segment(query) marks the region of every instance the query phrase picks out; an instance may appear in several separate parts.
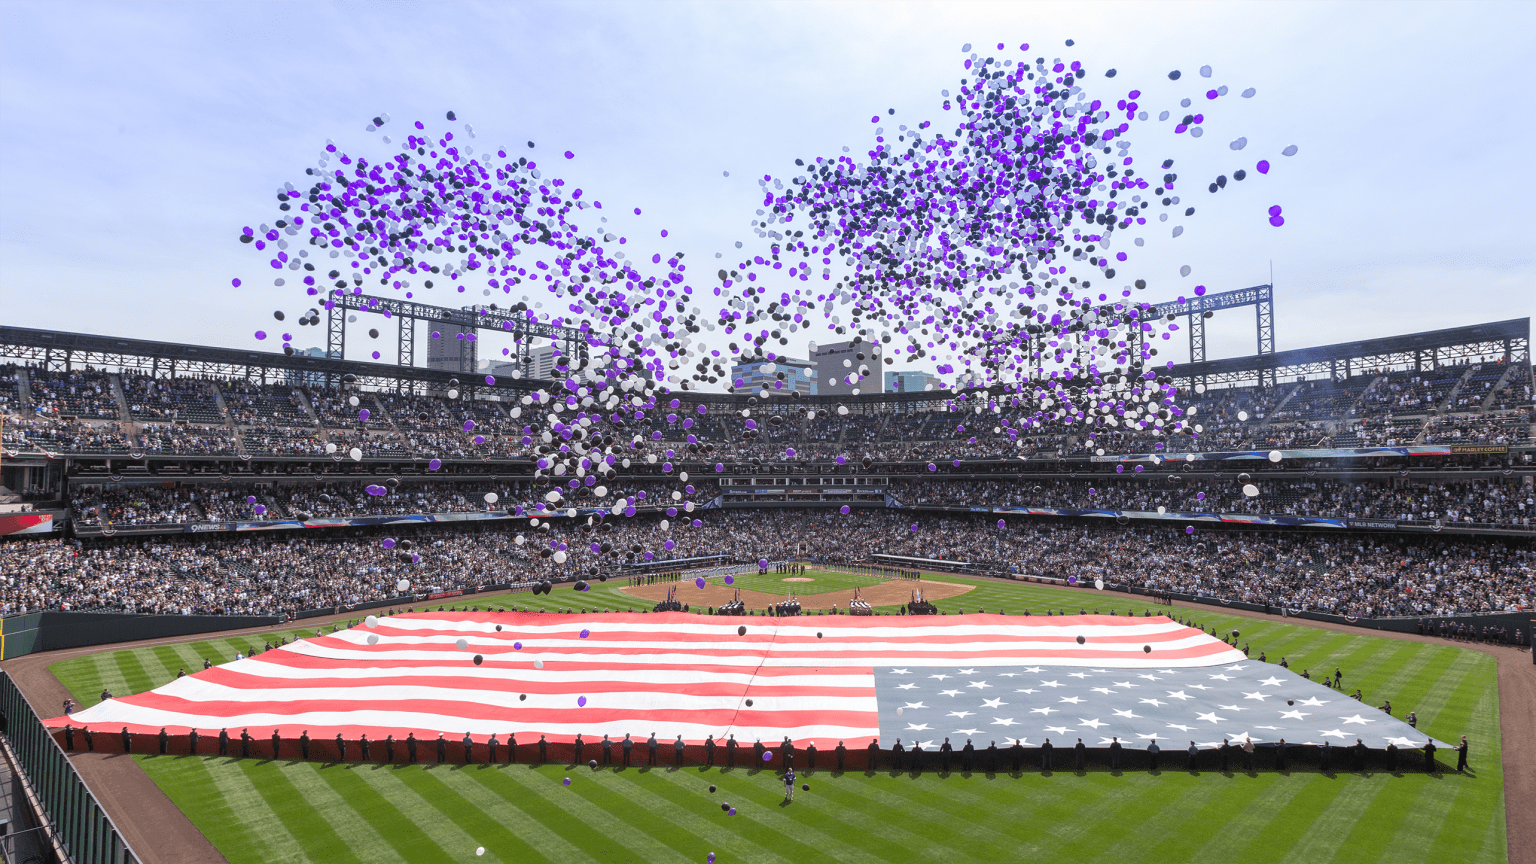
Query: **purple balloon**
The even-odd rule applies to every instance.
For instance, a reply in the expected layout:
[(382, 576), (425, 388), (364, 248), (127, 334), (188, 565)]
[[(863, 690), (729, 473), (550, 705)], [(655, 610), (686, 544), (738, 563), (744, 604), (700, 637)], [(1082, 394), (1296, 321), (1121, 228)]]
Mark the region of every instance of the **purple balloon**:
[(585, 696), (580, 696), (577, 701), (578, 707), (583, 707), (587, 704), (587, 700)]
[(584, 628), (579, 634), (579, 638), (584, 639), (588, 638), (590, 634), (590, 630)]
[(396, 541), (392, 538), (385, 538), (380, 544), (383, 549), (393, 549), (396, 545)]
[(734, 584), (734, 577), (731, 575), (726, 575), (723, 580), (724, 584), (730, 585)]
[(1196, 532), (1194, 526), (1187, 526), (1184, 532), (1188, 535), (1192, 535)]
[(1255, 167), (1257, 171), (1262, 174), (1267, 174), (1270, 168), (1270, 163), (1266, 160), (1260, 160)]
[(847, 505), (843, 505), (839, 512), (843, 515), (847, 515), (851, 513), (851, 508)]
[(702, 577), (697, 577), (695, 581), (696, 587), (700, 589), (705, 588), (706, 584), (706, 580)]
[(475, 423), (472, 419), (470, 420), (466, 420), (462, 426), (462, 430), (466, 432), (473, 431), (475, 428)]
[(514, 642), (514, 650), (519, 651), (523, 648), (522, 644), (519, 640), (519, 642)]
[(763, 761), (767, 762), (772, 760), (773, 756), (773, 751), (766, 751), (764, 754)]
[(429, 461), (428, 468), (431, 471), (436, 471), (440, 469), (441, 465), (441, 460), (435, 458)]

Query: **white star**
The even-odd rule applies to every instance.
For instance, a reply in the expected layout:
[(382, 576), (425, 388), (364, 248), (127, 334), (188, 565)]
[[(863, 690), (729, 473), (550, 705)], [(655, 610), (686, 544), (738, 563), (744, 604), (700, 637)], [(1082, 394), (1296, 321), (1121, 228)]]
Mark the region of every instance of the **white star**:
[(993, 686), (984, 681), (977, 682), (970, 682), (968, 685), (969, 688), (979, 689), (989, 689)]
[(1042, 670), (1042, 667), (1027, 667), (1022, 671), (1039, 674)]
[(1234, 705), (1218, 705), (1218, 708), (1225, 710), (1235, 711), (1239, 711), (1248, 710), (1245, 708)]
[(1111, 737), (1101, 737), (1100, 741), (1098, 742), (1098, 746), (1106, 746), (1110, 745), (1114, 743), (1115, 739)]
[(1141, 715), (1135, 715), (1132, 711), (1127, 709), (1128, 710), (1114, 710), (1114, 715), (1131, 719), (1138, 719)]
[(970, 716), (975, 712), (961, 711), (956, 712), (951, 712), (945, 716), (957, 717), (963, 719), (968, 716)]
[(1095, 730), (1101, 726), (1110, 725), (1100, 721), (1096, 718), (1092, 720), (1087, 720), (1080, 718), (1079, 722), (1080, 725), (1089, 726), (1095, 729)]
[(941, 674), (928, 675), (928, 677), (942, 681), (952, 676), (945, 674)]
[(1154, 697), (1150, 699), (1142, 699), (1138, 701), (1143, 704), (1147, 704), (1158, 707), (1169, 703), (1164, 703)]
[(1227, 681), (1232, 680), (1232, 678), (1223, 674), (1217, 674), (1215, 675), (1210, 675), (1209, 677), (1214, 680), (1218, 680)]
[(1039, 713), (1047, 716), (1059, 709), (1047, 707), (1043, 707), (1041, 708), (1031, 709), (1030, 713)]
[(1189, 685), (1189, 689), (1196, 689), (1204, 691), (1210, 689), (1210, 688), (1205, 685), (1195, 684), (1197, 685)]
[(1043, 727), (1048, 731), (1054, 732), (1058, 734), (1065, 734), (1071, 731), (1076, 731), (1068, 727)]
[(1009, 672), (1007, 673), (999, 673), (1000, 677), (1016, 677), (1019, 673)]
[(1271, 686), (1279, 686), (1283, 683), (1277, 678), (1271, 675), (1271, 677), (1260, 682), (1261, 685)]
[(1038, 690), (1031, 688), (1029, 689), (1021, 689), (1015, 690), (1016, 693), (1033, 694), (1039, 692)]
[(1281, 727), (1269, 726), (1257, 726), (1253, 728), (1263, 729), (1271, 731), (1279, 731)]
[(1005, 704), (1000, 697), (996, 699), (984, 699), (984, 707), (993, 708), (999, 707)]
[(892, 669), (890, 674), (911, 674), (908, 669)]
[(1128, 681), (1124, 682), (1114, 682), (1114, 686), (1120, 687), (1131, 688), (1136, 688), (1141, 685), (1136, 685)]
[(1314, 696), (1306, 700), (1300, 701), (1298, 704), (1315, 707), (1324, 705), (1329, 703), (1330, 700), (1319, 700)]
[(1059, 687), (1064, 686), (1057, 681), (1053, 680), (1051, 681), (1041, 681), (1041, 686), (1048, 687)]
[(1241, 733), (1227, 733), (1227, 737), (1236, 745), (1241, 745), (1245, 739), (1250, 740), (1255, 743), (1259, 743), (1268, 740), (1253, 735), (1245, 731)]
[(1242, 664), (1226, 667), (1225, 671), (1240, 671), (1246, 669), (1246, 665), (1240, 665)]
[(1028, 746), (1027, 738), (1017, 738), (1013, 739), (1004, 739), (1004, 742), (1010, 746), (1016, 743), (1020, 746)]
[(1325, 737), (1337, 737), (1342, 740), (1347, 739), (1347, 734), (1336, 728), (1335, 730), (1323, 731), (1318, 732), (1319, 735)]
[(1187, 733), (1189, 731), (1193, 728), (1188, 726), (1177, 724), (1168, 724), (1168, 728), (1175, 728)]
[(908, 724), (907, 729), (914, 731), (924, 731), (931, 728), (926, 724)]
[(1297, 710), (1282, 712), (1282, 719), (1294, 719), (1301, 720), (1306, 716), (1311, 716), (1306, 712), (1301, 712)]
[(1102, 674), (1106, 674), (1110, 671), (1106, 669), (1092, 669), (1091, 671)]
[(1078, 704), (1084, 701), (1081, 697), (1077, 697), (1061, 697), (1059, 702), (1074, 704)]
[(928, 740), (930, 741), (915, 742), (915, 746), (925, 749), (934, 749), (935, 745), (935, 740)]
[(1357, 724), (1364, 725), (1374, 721), (1363, 717), (1358, 713), (1351, 717), (1342, 718), (1345, 724)]
[(1184, 701), (1193, 698), (1189, 696), (1182, 690), (1180, 691), (1168, 691), (1168, 697)]
[[(1156, 733), (1149, 734), (1141, 734), (1137, 735), (1138, 738), (1152, 740), (1160, 740), (1160, 735), (1159, 737)], [(1161, 739), (1162, 741), (1167, 739)]]
[(974, 736), (979, 733), (980, 730), (976, 729), (959, 729), (953, 731), (952, 734), (959, 735)]
[(1144, 679), (1153, 681), (1160, 680), (1158, 677), (1150, 674), (1141, 674), (1137, 676)]
[(992, 725), (1011, 726), (1016, 724), (1013, 718), (994, 718)]
[(1081, 679), (1085, 679), (1088, 675), (1082, 672), (1076, 672), (1072, 673), (1069, 673), (1070, 677), (1076, 677)]
[(1252, 699), (1262, 701), (1269, 695), (1256, 691), (1251, 693), (1245, 692), (1244, 694), (1246, 699)]
[(1225, 722), (1225, 718), (1220, 718), (1216, 716), (1214, 712), (1208, 712), (1206, 713), (1199, 713), (1197, 719), (1208, 721), (1214, 724), (1220, 722)]
[(1419, 746), (1414, 742), (1404, 737), (1392, 737), (1384, 739), (1391, 744), (1395, 744), (1400, 747), (1415, 747)]
[(976, 674), (976, 669), (962, 669), (958, 670), (958, 674), (963, 675), (967, 675)]
[(1091, 692), (1096, 692), (1101, 693), (1107, 695), (1112, 695), (1114, 691), (1110, 690), (1109, 688), (1103, 687), (1099, 687), (1097, 688), (1091, 688)]
[(962, 692), (958, 690), (946, 690), (944, 691), (940, 691), (940, 695), (944, 695), (953, 697), (958, 695)]
[(905, 703), (903, 707), (906, 708), (925, 708), (929, 707), (920, 701), (915, 703)]
[(918, 686), (915, 684), (908, 683), (906, 684), (897, 685), (897, 689), (901, 689), (906, 690), (914, 689)]
[(1179, 670), (1169, 669), (1165, 669), (1161, 670), (1156, 670), (1165, 674), (1175, 674)]

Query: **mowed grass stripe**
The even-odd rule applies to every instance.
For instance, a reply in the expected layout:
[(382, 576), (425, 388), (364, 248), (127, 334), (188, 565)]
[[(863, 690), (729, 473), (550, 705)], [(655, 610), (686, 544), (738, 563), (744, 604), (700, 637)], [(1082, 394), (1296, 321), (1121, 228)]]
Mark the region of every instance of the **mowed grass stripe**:
[(244, 773), (269, 807), (285, 825), (296, 826), (302, 831), (304, 860), (321, 861), (330, 864), (341, 862), (361, 862), (346, 841), (316, 807), (311, 804), (287, 774), (281, 770), (281, 764), (263, 760), (250, 759), (246, 760), (232, 760), (237, 769)]
[[(191, 786), (207, 785), (217, 790), (227, 809), (238, 820), (235, 824), (246, 829), (242, 842), (234, 845), (218, 845), (219, 850), (233, 864), (269, 862), (307, 862), (312, 859), (305, 853), (315, 845), (306, 830), (303, 842), (289, 829), (287, 819), (270, 805), (263, 789), (270, 784), (260, 783), (241, 769), (236, 760), (221, 758), (204, 758), (199, 760), (185, 759), (186, 764), (201, 764), (205, 776)], [(159, 780), (162, 765), (169, 766), (183, 761), (175, 758), (155, 757), (139, 760), (153, 778)], [(176, 789), (184, 796), (189, 788), (184, 785), (168, 790), (172, 797), (210, 839), (218, 835), (199, 824), (201, 813), (190, 809), (177, 798)]]
[[(251, 861), (304, 861), (300, 847), (291, 834), (285, 837), (267, 830), (266, 820), (272, 820), (280, 830), (282, 825), (249, 784), (244, 782), (220, 783), (211, 775), (211, 760), (202, 758), (134, 756), (135, 760), (216, 848), (222, 851), (233, 864), (239, 864), (230, 850), (250, 850)], [(235, 771), (227, 763), (222, 770)]]
[[(1080, 839), (1065, 846), (1062, 851), (1073, 858), (1084, 860), (1101, 856), (1114, 849), (1145, 844), (1147, 836), (1179, 836), (1186, 830), (1193, 815), (1206, 809), (1210, 803), (1220, 797), (1229, 784), (1223, 777), (1219, 783), (1210, 777), (1188, 775), (1172, 776), (1168, 772), (1157, 778), (1159, 795), (1136, 795), (1113, 809), (1102, 805), (1094, 807), (1092, 811), (1102, 815), (1091, 831), (1085, 830)], [(1097, 778), (1111, 779), (1112, 775), (1091, 775)]]
[[(1495, 779), (1493, 774), (1474, 776), (1463, 773), (1450, 773), (1455, 766), (1456, 754), (1447, 752), (1443, 767), (1448, 772), (1440, 775), (1446, 785), (1440, 796), (1428, 796), (1423, 793), (1414, 801), (1405, 821), (1410, 822), (1431, 817), (1437, 812), (1444, 813), (1435, 827), (1442, 828), (1446, 824), (1463, 824), (1475, 818), (1475, 813), (1481, 803), (1477, 794), (1480, 784), (1488, 784)], [(1439, 830), (1427, 839), (1431, 860), (1449, 860), (1467, 853), (1465, 840), (1452, 841), (1444, 830)], [(1496, 687), (1490, 686), (1485, 688), (1473, 709), (1472, 716), (1491, 726), (1490, 720), (1498, 717), (1498, 701)], [(1498, 856), (1502, 860), (1507, 854), (1507, 843), (1499, 842), (1493, 850), (1478, 844), (1478, 857)], [(1496, 811), (1502, 817), (1504, 800), (1501, 776), (1497, 787), (1500, 806)], [(1497, 742), (1497, 730), (1491, 730), (1491, 735), (1474, 732), (1468, 738), (1481, 737)], [(1489, 751), (1496, 758), (1501, 749), (1495, 744)], [(1445, 796), (1444, 791), (1455, 789), (1454, 796)], [(1426, 787), (1435, 785), (1436, 781), (1428, 781)], [(1469, 747), (1469, 768), (1475, 767), (1471, 764)]]
[[(433, 766), (373, 774), (365, 778), (381, 793), (402, 800), (402, 809), (409, 811), (437, 845), (446, 850), (465, 850), (464, 861), (478, 846), (486, 846), (490, 858), (492, 849), (498, 849), (495, 860), (513, 860), (502, 853), (511, 832), (492, 814), (478, 810), (443, 778), (454, 773), (445, 766)], [(597, 860), (581, 848), (580, 842), (549, 829), (536, 819), (525, 821), (517, 835), (529, 840), (524, 832), (533, 829), (540, 842), (529, 842), (530, 852), (552, 862), (584, 862)], [(568, 821), (552, 811), (547, 818), (558, 824)], [(519, 802), (517, 809), (522, 809), (527, 802)], [(568, 826), (565, 833), (575, 826)]]
[[(476, 833), (476, 847), (485, 846), (488, 850), (487, 855), (503, 861), (550, 860), (547, 849), (541, 850), (538, 843), (530, 843), (529, 836), (549, 831), (548, 827), (539, 825), (519, 809), (508, 796), (492, 800), (491, 805), (481, 808), (488, 822)], [(406, 784), (406, 774), (427, 772), (423, 765), (387, 769), (386, 776), (365, 774), (357, 778), (368, 784), (372, 793), (395, 805), (403, 806), (397, 790)], [(422, 838), (433, 849), (441, 849), (448, 860), (468, 860), (474, 849), (465, 854), (453, 854), (460, 849), (446, 849), (417, 827)], [(414, 820), (421, 818), (437, 818), (434, 814), (413, 810), (409, 812), (402, 810), (403, 818)], [(556, 843), (564, 843), (557, 838)]]
[[(750, 816), (765, 800), (757, 793), (752, 775), (735, 775), (719, 801), (706, 801), (655, 776), (655, 772), (625, 772), (615, 772), (614, 779), (624, 784), (621, 795), (645, 811), (654, 813), (667, 823), (701, 840), (707, 851), (729, 852), (733, 860), (745, 860), (757, 862), (794, 862), (822, 860), (817, 851), (754, 820)], [(738, 815), (732, 818), (720, 809), (721, 802), (729, 802), (738, 809)], [(721, 848), (714, 848), (714, 842), (721, 842)]]
[[(869, 809), (878, 814), (886, 825), (912, 826), (915, 819), (922, 830), (920, 844), (938, 847), (952, 847), (969, 855), (977, 852), (966, 847), (983, 844), (989, 849), (1008, 848), (1028, 836), (1016, 822), (997, 819), (999, 807), (967, 793), (958, 780), (950, 785), (930, 771), (919, 775), (907, 773), (892, 777), (888, 774), (877, 782), (859, 789)], [(1095, 798), (1089, 790), (1076, 790), (1079, 794)], [(901, 830), (917, 832), (915, 826)]]
[[(929, 798), (908, 787), (923, 781), (906, 774), (894, 776), (887, 772), (856, 784), (839, 783), (829, 780), (812, 785), (816, 798), (828, 797), (842, 805), (844, 813), (860, 814), (869, 824), (871, 834), (880, 833), (885, 841), (901, 848), (919, 849), (934, 845), (940, 846), (957, 838), (960, 829), (954, 827), (955, 817), (950, 811), (935, 807)], [(991, 806), (963, 818), (964, 822), (987, 822), (991, 831), (1016, 829), (1009, 837), (1017, 843), (1020, 824), (1033, 814), (1015, 811), (1001, 827), (992, 821), (998, 810), (1020, 802), (1023, 796), (1016, 792), (1004, 800), (1003, 808)], [(1015, 782), (1013, 777), (999, 776), (1007, 782)], [(992, 838), (983, 838), (985, 842), (992, 842)]]
[[(645, 861), (665, 861), (676, 855), (688, 857), (705, 839), (676, 824), (652, 818), (652, 814), (632, 807), (632, 800), (616, 791), (624, 785), (610, 771), (582, 771), (573, 776), (573, 786), (555, 791), (555, 795), (563, 796), (568, 792), (573, 800), (560, 800), (559, 809), (568, 811), (571, 819), (587, 827), (601, 837), (614, 839), (627, 851)], [(485, 773), (477, 772), (470, 778), (484, 786), (488, 794), (520, 798), (535, 798), (549, 793), (549, 778), (543, 773), (550, 769), (532, 770), (517, 768)]]
[[(812, 795), (799, 788), (807, 783), (807, 778), (797, 779), (796, 793), (798, 802), (783, 806), (783, 782), (767, 772), (762, 772), (741, 788), (751, 796), (752, 808), (738, 808), (738, 817), (725, 816), (716, 804), (714, 811), (729, 821), (745, 818), (767, 830), (780, 835), (794, 835), (795, 839), (811, 846), (824, 858), (848, 864), (862, 864), (884, 860), (864, 842), (865, 835), (854, 828), (864, 816), (861, 812), (836, 805), (821, 807), (805, 805)], [(691, 771), (661, 772), (660, 779), (667, 781), (675, 803), (689, 802), (689, 806), (708, 806), (707, 782)], [(857, 845), (849, 840), (857, 836)], [(850, 821), (843, 817), (855, 817)]]
[(366, 785), (356, 777), (356, 773), (375, 769), (368, 765), (348, 766), (333, 765), (324, 767), (312, 763), (279, 761), (271, 764), (316, 808), (339, 838), (362, 858), (371, 862), (387, 860), (412, 861), (421, 858), (406, 854), (387, 837), (397, 825), (410, 823), (403, 814), (381, 796), (369, 795)]
[(1331, 859), (1350, 839), (1350, 828), (1360, 821), (1380, 796), (1383, 786), (1367, 778), (1341, 773), (1333, 776), (1317, 775), (1313, 783), (1326, 785), (1336, 790), (1327, 808), (1308, 825), (1294, 833), (1293, 843), (1278, 860), (1291, 864), (1310, 864)]
[[(387, 856), (391, 852), (406, 861), (415, 862), (436, 851), (447, 857), (441, 850), (397, 803), (379, 792), (366, 782), (366, 775), (363, 771), (396, 770), (373, 765), (357, 771), (321, 770), (319, 766), (311, 766), (312, 770), (342, 798), (345, 806), (353, 806), (389, 847), (388, 851), (372, 852)], [(304, 766), (312, 763), (297, 763)]]
[(1209, 846), (1213, 837), (1223, 828), (1233, 811), (1244, 812), (1255, 798), (1267, 790), (1267, 785), (1254, 782), (1240, 774), (1216, 784), (1210, 777), (1204, 778), (1216, 793), (1207, 797), (1199, 808), (1184, 813), (1182, 825), (1157, 825), (1150, 834), (1143, 830), (1127, 833), (1120, 841), (1108, 847), (1092, 860), (1114, 864), (1129, 861), (1187, 861), (1200, 860), (1195, 853)]
[(1247, 806), (1229, 811), (1221, 821), (1218, 829), (1209, 839), (1189, 860), (1198, 861), (1232, 861), (1241, 860), (1237, 855), (1238, 850), (1248, 846), (1251, 842), (1299, 790), (1299, 786), (1278, 774), (1260, 773), (1253, 776), (1241, 775), (1244, 783), (1255, 791)]

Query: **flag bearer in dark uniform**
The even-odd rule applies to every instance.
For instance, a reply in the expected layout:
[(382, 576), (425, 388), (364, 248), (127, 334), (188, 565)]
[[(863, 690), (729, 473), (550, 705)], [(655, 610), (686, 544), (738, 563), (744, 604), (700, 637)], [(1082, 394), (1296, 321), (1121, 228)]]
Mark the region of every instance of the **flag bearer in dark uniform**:
[(308, 761), (310, 757), (310, 738), (308, 735), (307, 730), (303, 730), (300, 739), (301, 756), (303, 760)]
[(515, 733), (509, 733), (507, 744), (508, 758), (508, 764), (515, 764), (517, 760), (517, 745)]
[(1044, 740), (1041, 749), (1041, 764), (1043, 772), (1052, 770), (1052, 755), (1053, 747), (1048, 738)]
[(987, 772), (990, 774), (995, 774), (997, 767), (997, 757), (998, 753), (995, 741), (992, 741), (987, 749)]
[(685, 749), (685, 744), (680, 733), (674, 743), (675, 755), (675, 765), (681, 768)]
[(497, 751), (499, 742), (494, 731), (488, 740), (488, 764), (494, 765), (497, 761)]
[(418, 761), (417, 740), (413, 732), (409, 732), (406, 742), (407, 748), (407, 754), (409, 763), (414, 764)]
[(1154, 771), (1158, 771), (1158, 761), (1160, 749), (1155, 740), (1149, 743), (1147, 750), (1150, 761), (1149, 770)]
[(1423, 748), (1425, 755), (1425, 769), (1426, 773), (1438, 773), (1438, 766), (1435, 760), (1436, 749), (1433, 740), (1427, 740)]
[(1024, 751), (1021, 740), (1016, 738), (1010, 749), (1012, 760), (1012, 772), (1017, 773), (1022, 770), (1022, 762)]
[(386, 759), (386, 764), (392, 764), (395, 757), (395, 739), (392, 733), (387, 736), (385, 741)]
[(709, 768), (714, 766), (715, 753), (716, 747), (712, 734), (708, 735), (705, 743), (706, 761), (706, 767)]
[(67, 723), (64, 730), (65, 744), (65, 749), (72, 752), (75, 748), (74, 737), (74, 730), (72, 726)]
[(339, 732), (336, 736), (337, 752), (337, 757), (338, 761), (346, 761), (346, 746), (345, 741), (342, 735)]
[(279, 729), (274, 728), (271, 738), (272, 746), (272, 759), (276, 759), (280, 758), (280, 752), (281, 738)]
[(168, 734), (165, 727), (162, 727), (158, 735), (158, 753), (162, 755), (167, 754), (168, 748)]
[(607, 734), (605, 734), (601, 743), (603, 756), (601, 757), (604, 765), (612, 765), (612, 749), (613, 743)]
[(244, 728), (241, 733), (241, 740), (242, 758), (250, 758), (250, 745), (253, 737), (249, 734), (248, 728)]
[(1395, 743), (1389, 743), (1387, 749), (1387, 765), (1389, 773), (1396, 773), (1397, 769), (1397, 761), (1398, 749)]
[(623, 753), (623, 764), (626, 768), (630, 766), (631, 762), (631, 751), (633, 746), (633, 742), (629, 733), (626, 734), (621, 745)]
[(738, 744), (734, 737), (734, 733), (730, 733), (726, 743), (727, 767), (734, 768), (734, 766)]
[(122, 727), (121, 736), (124, 753), (131, 753), (131, 737), (126, 726)]
[(367, 738), (365, 733), (361, 733), (359, 745), (360, 753), (360, 757), (362, 761), (370, 761), (370, 743)]
[(953, 750), (948, 738), (946, 737), (940, 748), (941, 771), (948, 774), (950, 757)]
[(815, 770), (815, 763), (817, 751), (814, 740), (808, 743), (807, 752), (807, 768), (810, 772)]
[(1086, 766), (1086, 748), (1081, 739), (1079, 737), (1074, 747), (1075, 769), (1079, 771), (1085, 770)]
[(1333, 753), (1332, 752), (1331, 742), (1325, 741), (1320, 749), (1320, 759), (1321, 769), (1323, 773), (1330, 773)]
[(1109, 747), (1111, 767), (1112, 770), (1119, 770), (1120, 766), (1120, 760), (1123, 748), (1119, 741), (1117, 736), (1114, 736)]
[(1359, 773), (1365, 770), (1367, 750), (1361, 739), (1357, 738), (1357, 744), (1352, 748), (1353, 764), (1353, 771)]
[(462, 741), (464, 749), (463, 764), (471, 764), (473, 752), (473, 741), (471, 733), (467, 732)]
[[(867, 750), (867, 770), (873, 771), (878, 769), (879, 753), (878, 738), (872, 738)], [(899, 738), (897, 743), (899, 744)]]
[(575, 764), (581, 764), (583, 755), (584, 746), (584, 742), (580, 733), (578, 733), (574, 742), (574, 760)]
[(1229, 741), (1225, 737), (1219, 750), (1221, 762), (1221, 771), (1225, 774), (1229, 769), (1230, 756), (1232, 748)]
[(972, 742), (969, 738), (962, 748), (962, 766), (964, 771), (968, 773), (973, 771), (974, 759), (974, 747)]
[(834, 752), (835, 754), (837, 769), (841, 773), (844, 769), (844, 762), (847, 750), (844, 742), (840, 740)]
[(657, 764), (658, 744), (654, 730), (647, 740), (648, 760), (648, 765), (653, 766)]
[(1465, 771), (1467, 767), (1468, 743), (1466, 736), (1462, 735), (1460, 744), (1457, 749), (1458, 757), (1456, 770), (1459, 772)]
[[(759, 738), (754, 742), (754, 767), (763, 762), (763, 757), (766, 749)], [(654, 735), (652, 740), (654, 743)]]
[(447, 762), (447, 748), (444, 733), (440, 732), (437, 740), (436, 738), (436, 755), (438, 764), (443, 764)]
[[(198, 752), (198, 744), (199, 736), (196, 728), (192, 728), (189, 733), (189, 753), (195, 756)], [(84, 730), (87, 734), (87, 741), (89, 745), (89, 735), (88, 730)]]

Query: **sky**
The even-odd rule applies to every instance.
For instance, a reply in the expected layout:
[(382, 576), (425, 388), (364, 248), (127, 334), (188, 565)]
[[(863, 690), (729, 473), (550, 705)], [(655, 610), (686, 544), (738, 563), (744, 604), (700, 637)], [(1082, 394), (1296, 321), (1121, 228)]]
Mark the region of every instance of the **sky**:
[[(962, 45), (1007, 43), (1014, 56), (1076, 59), (1118, 77), (1091, 76), (1084, 87), (1111, 104), (1134, 88), (1153, 113), (1219, 84), (1258, 92), (1211, 110), (1201, 141), (1173, 135), (1170, 124), (1136, 124), (1129, 135), (1140, 167), (1171, 156), (1201, 180), (1179, 190), (1200, 211), (1177, 240), (1157, 225), (1122, 275), (1149, 281), (1137, 301), (1274, 283), (1277, 345), (1281, 350), (1527, 316), (1536, 310), (1536, 244), (1519, 203), (1536, 124), (1528, 36), (1536, 30), (1536, 4), (1514, 3), (593, 3), (9, 3), (0, 30), (0, 323), (218, 346), (272, 349), (252, 337), (285, 308), (297, 348), (323, 344), (323, 328), (292, 328), (306, 302), (273, 284), (263, 256), (237, 241), (241, 227), (275, 219), (275, 189), (302, 181), (328, 139), (355, 156), (399, 152), (378, 140), (420, 118), (435, 130), (473, 125), (478, 146), (506, 145), (603, 201), (632, 261), (681, 251), (701, 282), (739, 251), (764, 251), (750, 226), (761, 200), (757, 178), (792, 176), (795, 160), (873, 146), (872, 115), (888, 126), (931, 120), (948, 135), (941, 94), (964, 78)], [(1207, 322), (1209, 358), (1255, 353), (1253, 311), (1241, 308)], [(1203, 180), (1263, 159), (1275, 170), (1208, 197)], [(392, 330), (374, 342), (352, 330), (348, 357), (395, 359)], [(466, 294), (418, 295), (441, 306), (487, 301), (470, 279)], [(787, 353), (804, 357), (806, 340), (837, 337), (801, 331)], [(1286, 225), (1271, 227), (1267, 209), (1282, 204)], [(382, 111), (392, 119), (380, 133), (364, 129)], [(1161, 359), (1186, 359), (1177, 339)], [(1239, 136), (1250, 142), (1239, 154), (1226, 145)]]

